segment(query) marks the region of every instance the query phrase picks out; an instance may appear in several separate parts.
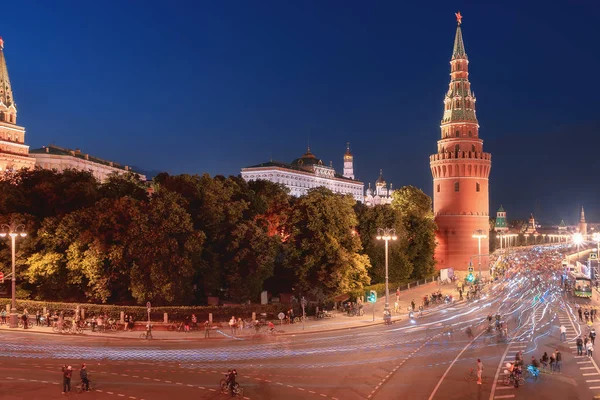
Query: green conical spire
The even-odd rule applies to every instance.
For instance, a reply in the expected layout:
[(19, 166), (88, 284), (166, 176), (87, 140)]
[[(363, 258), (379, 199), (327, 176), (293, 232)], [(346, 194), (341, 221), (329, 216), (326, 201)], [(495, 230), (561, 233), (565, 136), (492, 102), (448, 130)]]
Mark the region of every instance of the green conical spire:
[(466, 55), (464, 43), (463, 41), (461, 27), (459, 22), (456, 32), (453, 50), (452, 59), (452, 60), (459, 59), (468, 59), (467, 55)]

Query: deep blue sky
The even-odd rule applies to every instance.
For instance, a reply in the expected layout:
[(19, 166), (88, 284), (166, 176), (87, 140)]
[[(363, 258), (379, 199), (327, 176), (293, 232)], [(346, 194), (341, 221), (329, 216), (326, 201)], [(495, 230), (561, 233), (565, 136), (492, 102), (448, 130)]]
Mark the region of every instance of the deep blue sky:
[(150, 170), (184, 173), (238, 174), (241, 167), (273, 159), (288, 162), (304, 153), (308, 139), (315, 154), (340, 170), (346, 140), (350, 141), (355, 157), (355, 171), (359, 180), (374, 182), (380, 167), (395, 187), (412, 184), (431, 194), (432, 185), (427, 156), (436, 151), (444, 95), (449, 81), (449, 63), (456, 25), (454, 11), (463, 13), (463, 34), (470, 61), (471, 83), (478, 100), (478, 116), (485, 150), (493, 154), (490, 194), (492, 212), (502, 203), (510, 218), (523, 217), (535, 211), (542, 220), (576, 222), (578, 204), (585, 205), (589, 220), (600, 221), (598, 162), (600, 111), (600, 6), (598, 2), (499, 1), (485, 6), (474, 2), (256, 1), (56, 1), (3, 2), (1, 33), (5, 40), (5, 52), (19, 113), (18, 122), (27, 128), (26, 142), (34, 148), (50, 143), (80, 149), (93, 155)]

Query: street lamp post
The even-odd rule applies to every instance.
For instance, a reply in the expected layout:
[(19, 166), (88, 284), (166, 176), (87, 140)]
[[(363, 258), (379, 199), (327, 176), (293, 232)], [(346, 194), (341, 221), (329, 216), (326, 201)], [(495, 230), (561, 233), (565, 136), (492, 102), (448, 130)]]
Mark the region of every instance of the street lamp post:
[(384, 313), (384, 317), (390, 316), (389, 303), (389, 298), (388, 275), (388, 244), (389, 240), (397, 240), (396, 231), (392, 228), (378, 228), (377, 233), (376, 240), (385, 240), (385, 298)]
[(481, 240), (482, 238), (486, 238), (487, 236), (484, 230), (482, 229), (477, 229), (479, 230), (475, 230), (472, 237), (478, 239), (478, 254), (479, 274), (479, 282), (481, 282), (481, 277), (482, 273), (481, 268)]
[(10, 317), (10, 321), (9, 328), (18, 328), (18, 318), (16, 306), (16, 275), (15, 271), (16, 257), (16, 238), (19, 237), (23, 238), (27, 236), (24, 225), (10, 226), (12, 225), (0, 224), (0, 237), (4, 238), (8, 235), (11, 239), (12, 267), (11, 279), (12, 287), (12, 293)]
[(579, 262), (580, 256), (580, 246), (583, 242), (583, 237), (581, 233), (575, 233), (573, 236), (573, 241), (577, 246), (577, 262)]

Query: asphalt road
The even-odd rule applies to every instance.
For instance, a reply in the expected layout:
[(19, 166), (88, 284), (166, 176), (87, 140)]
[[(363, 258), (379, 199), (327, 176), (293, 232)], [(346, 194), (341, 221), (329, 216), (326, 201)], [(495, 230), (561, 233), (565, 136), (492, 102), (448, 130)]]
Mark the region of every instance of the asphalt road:
[[(564, 297), (553, 280), (532, 281), (531, 277), (518, 274), (511, 281), (492, 286), (482, 299), (448, 306), (414, 321), (404, 321), (388, 326), (381, 325), (357, 329), (291, 336), (267, 336), (256, 339), (205, 341), (156, 341), (122, 340), (106, 338), (46, 335), (27, 332), (0, 332), (0, 391), (2, 400), (23, 399), (56, 399), (74, 396), (92, 399), (166, 399), (171, 396), (181, 399), (215, 399), (227, 397), (220, 392), (218, 384), (227, 368), (237, 368), (239, 375), (238, 380), (247, 399), (344, 399), (478, 399), (591, 399), (600, 394), (600, 370), (593, 359), (575, 357), (574, 340), (582, 329), (577, 321), (573, 300)], [(503, 363), (514, 359), (516, 351), (523, 350), (526, 362), (557, 349), (563, 353), (563, 362), (561, 373), (543, 373), (537, 381), (529, 380), (519, 388), (503, 385)], [(75, 369), (72, 387), (78, 382), (78, 368), (83, 361), (87, 363), (93, 384), (92, 393), (61, 395), (61, 365), (70, 363)], [(485, 317), (498, 312), (508, 324), (509, 340), (503, 340), (494, 332), (487, 334)], [(482, 386), (464, 377), (479, 358), (484, 362), (484, 377)], [(564, 324), (568, 330), (567, 342), (559, 341), (559, 324)], [(476, 339), (469, 339), (464, 330), (471, 325)]]

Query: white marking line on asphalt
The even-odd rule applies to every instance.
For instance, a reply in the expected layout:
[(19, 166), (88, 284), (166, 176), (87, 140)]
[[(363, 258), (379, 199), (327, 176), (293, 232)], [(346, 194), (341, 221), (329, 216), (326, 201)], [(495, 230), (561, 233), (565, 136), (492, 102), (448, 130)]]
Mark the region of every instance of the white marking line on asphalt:
[(588, 388), (593, 390), (596, 389), (600, 389), (600, 386), (596, 386), (592, 387), (590, 387)]
[(593, 367), (580, 367), (580, 370), (584, 370), (595, 369), (595, 367), (591, 366)]
[(577, 364), (582, 364), (591, 363), (591, 361), (578, 361)]
[(500, 390), (515, 389), (514, 386), (500, 386), (496, 388), (496, 390)]
[(500, 399), (509, 398), (513, 398), (515, 397), (514, 393), (513, 395), (506, 395), (498, 396), (494, 396), (494, 399)]
[(585, 373), (581, 375), (585, 376), (596, 376), (600, 375), (600, 373)]
[[(485, 330), (471, 340), (461, 351), (454, 359), (450, 364), (439, 381), (435, 387), (428, 400), (432, 400), (440, 386), (452, 367), (469, 346), (473, 344), (475, 340), (477, 340), (485, 331)], [(507, 346), (506, 352), (508, 352), (509, 347)]]
[(600, 379), (595, 379), (591, 380), (586, 380), (587, 384), (588, 383), (600, 382)]

